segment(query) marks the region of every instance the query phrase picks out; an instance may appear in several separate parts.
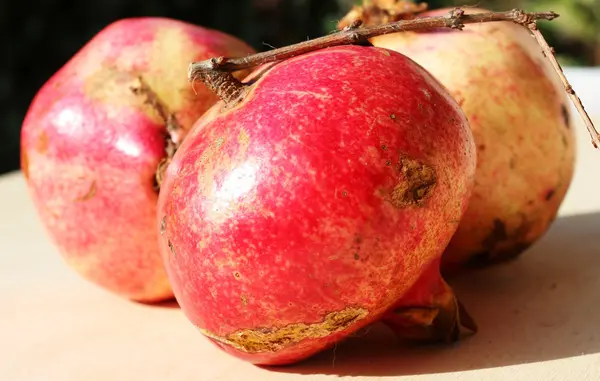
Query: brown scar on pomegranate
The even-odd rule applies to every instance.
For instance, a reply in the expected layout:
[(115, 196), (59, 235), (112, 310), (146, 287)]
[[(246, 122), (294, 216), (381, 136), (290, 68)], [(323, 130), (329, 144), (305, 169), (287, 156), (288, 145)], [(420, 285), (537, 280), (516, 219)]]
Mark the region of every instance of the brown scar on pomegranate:
[(39, 154), (43, 155), (47, 153), (49, 143), (48, 140), (48, 136), (46, 132), (47, 131), (42, 131), (39, 135), (36, 142), (36, 149)]
[[(525, 238), (526, 234), (529, 229), (529, 224), (525, 220), (514, 233), (509, 234), (503, 221), (496, 219), (494, 222), (494, 227), (482, 243), (484, 250), (472, 256), (465, 266), (472, 268), (483, 268), (512, 260), (518, 257), (532, 245), (532, 242), (526, 241)], [(502, 249), (501, 245), (506, 242), (510, 243), (510, 249)]]
[(164, 234), (166, 230), (166, 216), (167, 215), (163, 216), (161, 220), (160, 231), (160, 235), (164, 235)]
[(248, 353), (275, 352), (279, 351), (288, 346), (296, 344), (305, 339), (318, 339), (343, 330), (363, 319), (369, 314), (368, 310), (363, 308), (350, 307), (343, 310), (329, 313), (324, 318), (321, 322), (311, 324), (301, 323), (291, 324), (277, 328), (268, 328), (246, 329), (236, 331), (226, 336), (219, 336), (207, 330), (199, 328), (200, 332), (206, 336), (218, 342), (232, 347), (238, 350)]
[(78, 197), (73, 201), (78, 202), (80, 202), (87, 201), (93, 198), (95, 195), (97, 191), (97, 184), (95, 180), (93, 180), (90, 185), (87, 191), (84, 195)]
[(170, 240), (167, 240), (168, 246), (172, 255), (176, 258), (177, 256), (176, 251), (173, 244)]
[(400, 158), (400, 162), (398, 165), (397, 170), (403, 175), (403, 179), (396, 185), (389, 195), (391, 204), (397, 208), (403, 208), (414, 205), (422, 206), (426, 200), (430, 197), (436, 184), (436, 176), (435, 171), (432, 167), (417, 160), (409, 158), (404, 156)]
[(566, 105), (562, 103), (561, 107), (561, 111), (563, 118), (564, 123), (567, 129), (571, 128), (570, 127), (570, 113)]
[(505, 223), (499, 219), (495, 219), (493, 228), (490, 234), (486, 237), (482, 243), (484, 247), (493, 247), (500, 241), (507, 240), (508, 236)]

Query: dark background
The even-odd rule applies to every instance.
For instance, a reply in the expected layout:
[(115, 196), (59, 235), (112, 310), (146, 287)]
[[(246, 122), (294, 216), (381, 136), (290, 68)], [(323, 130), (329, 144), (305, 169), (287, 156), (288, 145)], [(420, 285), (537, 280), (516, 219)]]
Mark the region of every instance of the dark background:
[[(278, 47), (323, 35), (335, 30), (337, 21), (349, 10), (354, 0), (189, 0), (111, 0), (90, 2), (58, 0), (32, 0), (28, 1), (0, 0), (0, 46), (2, 53), (0, 64), (0, 173), (19, 169), (19, 138), (21, 123), (33, 96), (45, 81), (94, 35), (110, 23), (121, 18), (139, 16), (160, 16), (174, 18), (221, 30), (244, 40), (260, 51), (270, 49), (266, 44)], [(554, 10), (562, 15), (558, 20), (543, 25), (543, 31), (550, 43), (556, 47), (562, 62), (568, 65), (600, 65), (600, 0), (537, 0), (471, 1), (435, 0), (428, 2), (430, 8), (458, 4), (478, 4), (489, 9), (504, 10), (520, 7), (530, 10)]]

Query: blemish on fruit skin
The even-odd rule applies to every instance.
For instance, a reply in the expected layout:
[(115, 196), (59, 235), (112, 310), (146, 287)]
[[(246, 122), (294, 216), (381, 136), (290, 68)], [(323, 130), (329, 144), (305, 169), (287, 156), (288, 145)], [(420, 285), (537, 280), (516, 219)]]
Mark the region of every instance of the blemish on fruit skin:
[(389, 57), (391, 54), (389, 50), (382, 48), (378, 48), (383, 54)]
[(570, 127), (570, 114), (568, 109), (566, 105), (562, 103), (561, 107), (561, 111), (564, 123), (568, 130)]
[(36, 143), (36, 149), (38, 153), (42, 155), (46, 154), (48, 149), (49, 143), (48, 135), (47, 135), (46, 131), (42, 131), (38, 136)]
[(359, 254), (358, 253), (354, 253), (354, 258), (355, 260), (359, 260), (360, 258)]
[(344, 330), (367, 317), (369, 312), (364, 308), (349, 307), (343, 310), (329, 313), (319, 322), (310, 324), (304, 323), (297, 323), (279, 327), (266, 327), (250, 329), (244, 329), (236, 331), (225, 336), (220, 336), (202, 328), (198, 328), (202, 334), (218, 342), (232, 347), (243, 352), (250, 353), (278, 352), (285, 348), (296, 344), (306, 339), (319, 339)]
[(243, 293), (240, 297), (242, 304), (242, 305), (247, 306), (248, 304), (247, 296), (244, 294)]
[(389, 201), (397, 208), (403, 208), (413, 205), (422, 206), (426, 200), (430, 197), (437, 181), (434, 169), (430, 166), (413, 159), (406, 157), (402, 157), (398, 166), (398, 171), (401, 178), (399, 182), (393, 189), (389, 195)]
[(506, 225), (503, 221), (499, 219), (494, 219), (494, 225), (490, 233), (482, 243), (483, 247), (487, 248), (492, 249), (500, 242), (506, 240), (508, 236)]
[(344, 191), (341, 192), (342, 197), (346, 197), (348, 196), (348, 192), (344, 190)]
[(545, 195), (545, 199), (546, 201), (550, 201), (556, 193), (556, 190), (554, 189), (549, 189), (546, 193)]
[(494, 251), (484, 250), (470, 257), (468, 261), (464, 264), (468, 268), (484, 268), (514, 259), (524, 252), (531, 246), (531, 242), (522, 242), (516, 241), (509, 249), (503, 250), (496, 250)]
[(174, 246), (170, 239), (168, 239), (167, 242), (169, 248), (172, 255), (176, 258), (177, 256)]
[(166, 215), (162, 217), (161, 221), (160, 230), (160, 234), (161, 236), (164, 235), (166, 228)]
[[(488, 266), (515, 258), (520, 254), (530, 247), (531, 243), (525, 240), (526, 235), (529, 230), (529, 225), (525, 220), (515, 232), (509, 233), (504, 222), (499, 219), (495, 219), (493, 228), (482, 242), (483, 250), (475, 255), (471, 256), (466, 266), (472, 268), (483, 268)], [(507, 250), (502, 248), (502, 244), (510, 243)]]
[(238, 136), (238, 143), (243, 146), (247, 146), (250, 142), (250, 137), (248, 133), (242, 128), (239, 133)]
[(241, 280), (241, 276), (240, 272), (237, 271), (233, 273), (233, 275), (235, 278), (239, 280), (240, 278)]
[(87, 191), (84, 195), (78, 197), (73, 201), (78, 202), (80, 202), (87, 201), (91, 199), (96, 195), (97, 189), (97, 185), (95, 180), (93, 180), (90, 185)]
[(221, 136), (216, 139), (214, 143), (209, 146), (202, 154), (200, 157), (200, 164), (204, 164), (210, 161), (212, 158), (219, 150), (225, 141), (224, 137)]
[(392, 113), (390, 116), (390, 117), (392, 120), (396, 120), (396, 115)]

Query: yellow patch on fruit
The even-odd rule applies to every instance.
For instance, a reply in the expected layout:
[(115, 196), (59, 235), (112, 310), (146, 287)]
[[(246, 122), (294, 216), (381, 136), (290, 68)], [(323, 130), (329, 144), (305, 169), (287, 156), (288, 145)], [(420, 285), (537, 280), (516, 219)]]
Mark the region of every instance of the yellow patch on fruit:
[(180, 28), (169, 28), (157, 29), (148, 61), (149, 65), (148, 70), (150, 74), (147, 79), (148, 84), (168, 106), (172, 110), (176, 110), (184, 108), (187, 96), (181, 91), (183, 89), (193, 95), (191, 85), (187, 79), (187, 65), (182, 65), (181, 62), (192, 62), (196, 56), (203, 53), (198, 46), (195, 46), (187, 34)]

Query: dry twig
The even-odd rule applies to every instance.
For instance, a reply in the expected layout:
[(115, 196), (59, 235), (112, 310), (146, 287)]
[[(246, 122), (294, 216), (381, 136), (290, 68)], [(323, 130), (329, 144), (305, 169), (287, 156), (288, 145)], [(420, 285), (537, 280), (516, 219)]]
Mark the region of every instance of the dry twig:
[(193, 81), (200, 80), (227, 103), (235, 102), (245, 90), (245, 85), (231, 75), (232, 72), (284, 60), (314, 51), (329, 47), (362, 43), (374, 37), (386, 34), (407, 31), (446, 28), (462, 30), (466, 24), (504, 21), (513, 22), (527, 28), (531, 31), (554, 68), (571, 99), (584, 121), (592, 139), (592, 143), (596, 148), (600, 147), (600, 135), (595, 128), (581, 101), (567, 80), (554, 54), (537, 27), (536, 20), (546, 20), (550, 21), (559, 16), (553, 12), (541, 12), (529, 13), (516, 9), (504, 12), (485, 12), (474, 14), (467, 14), (460, 8), (455, 8), (446, 15), (431, 17), (422, 17), (372, 26), (362, 27), (362, 22), (357, 20), (338, 32), (314, 39), (272, 50), (243, 57), (216, 57), (203, 61), (190, 63), (188, 71), (188, 80)]
[(591, 138), (591, 142), (595, 148), (600, 148), (600, 134), (596, 129), (591, 119), (585, 110), (584, 106), (580, 99), (567, 79), (561, 66), (556, 58), (554, 49), (549, 46), (542, 34), (539, 30), (535, 22), (532, 22), (526, 25), (530, 30), (534, 37), (537, 41), (546, 57), (550, 62), (558, 75), (568, 95), (581, 116)]

